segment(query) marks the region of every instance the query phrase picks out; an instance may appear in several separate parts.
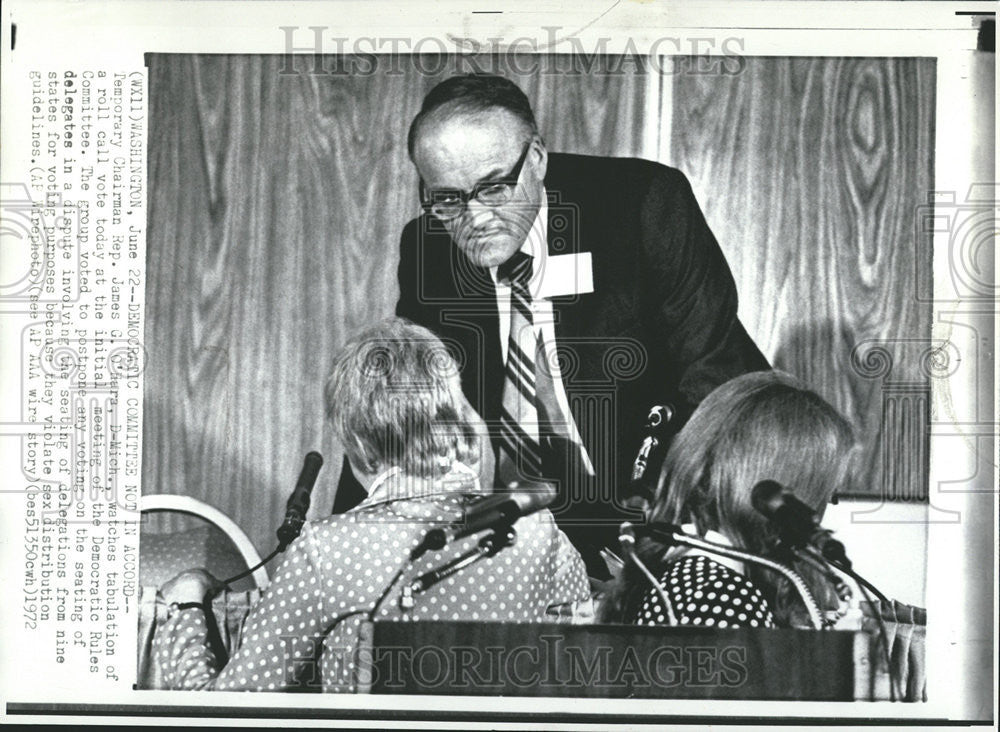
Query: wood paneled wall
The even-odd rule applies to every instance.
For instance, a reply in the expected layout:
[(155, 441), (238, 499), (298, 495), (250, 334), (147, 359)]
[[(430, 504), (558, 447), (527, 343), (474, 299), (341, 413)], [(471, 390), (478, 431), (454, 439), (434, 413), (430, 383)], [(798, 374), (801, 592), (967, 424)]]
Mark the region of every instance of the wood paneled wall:
[[(317, 449), (327, 458), (314, 494), (312, 516), (329, 514), (342, 455), (325, 422), (321, 391), (330, 365), (346, 337), (393, 312), (397, 294), (398, 237), (406, 221), (417, 213), (417, 180), (406, 153), (406, 132), (427, 90), (454, 71), (452, 64), (412, 63), (410, 58), (358, 60), (355, 69), (372, 68), (370, 73), (311, 75), (312, 57), (298, 57), (300, 74), (289, 74), (281, 56), (150, 55), (148, 59), (151, 103), (148, 252), (143, 492), (191, 494), (227, 512), (248, 534), (262, 552), (269, 551), (306, 451)], [(574, 74), (551, 77), (513, 73), (531, 99), (548, 144), (555, 150), (626, 156), (641, 152), (644, 78)], [(324, 59), (322, 68), (335, 69), (338, 59)], [(530, 60), (514, 68), (531, 69)]]
[[(143, 491), (190, 494), (223, 510), (244, 528), (262, 552), (269, 551), (305, 452), (318, 448), (327, 459), (314, 495), (312, 516), (330, 512), (341, 455), (324, 420), (322, 392), (327, 370), (339, 347), (354, 331), (391, 313), (398, 293), (395, 277), (399, 232), (417, 209), (416, 177), (406, 155), (406, 130), (426, 91), (456, 70), (454, 64), (379, 57), (368, 74), (308, 74), (313, 59), (302, 57), (294, 75), (279, 56), (149, 55), (151, 99), (148, 253)], [(879, 491), (885, 380), (927, 385), (924, 375), (906, 371), (905, 344), (929, 336), (930, 306), (915, 299), (918, 277), (929, 277), (930, 242), (915, 238), (914, 210), (930, 188), (933, 94), (933, 60), (749, 59), (739, 75), (683, 73), (653, 81), (641, 74), (534, 74), (531, 63), (509, 64), (502, 70), (522, 85), (534, 105), (542, 133), (551, 150), (622, 156), (640, 156), (660, 121), (644, 119), (648, 90), (671, 84), (672, 143), (669, 163), (686, 171), (735, 273), (747, 328), (775, 364), (804, 378), (859, 423), (868, 442), (869, 490)], [(852, 368), (853, 347), (874, 338), (896, 363), (887, 377), (865, 352)], [(915, 437), (909, 427), (895, 431), (892, 444)], [(926, 489), (926, 469), (909, 482)], [(576, 61), (563, 57), (553, 67), (571, 69)], [(344, 60), (324, 59), (324, 69)]]
[(679, 74), (673, 88), (671, 163), (686, 172), (733, 269), (741, 299), (741, 319), (773, 364), (802, 378), (854, 421), (863, 447), (861, 481), (852, 491), (899, 500), (927, 498), (929, 382), (936, 345), (930, 341), (931, 303), (917, 294), (931, 292), (931, 233), (921, 233), (919, 214), (932, 187), (934, 136), (935, 68), (933, 59), (748, 58), (740, 74)]

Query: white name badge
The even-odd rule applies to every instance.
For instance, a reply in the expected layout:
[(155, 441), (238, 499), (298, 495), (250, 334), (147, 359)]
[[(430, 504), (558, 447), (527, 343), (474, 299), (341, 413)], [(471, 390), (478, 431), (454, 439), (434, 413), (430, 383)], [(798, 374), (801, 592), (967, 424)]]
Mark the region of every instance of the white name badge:
[(545, 261), (545, 270), (539, 286), (539, 290), (535, 297), (540, 298), (549, 298), (563, 296), (584, 294), (593, 292), (593, 282), (592, 259), (590, 252), (546, 256)]

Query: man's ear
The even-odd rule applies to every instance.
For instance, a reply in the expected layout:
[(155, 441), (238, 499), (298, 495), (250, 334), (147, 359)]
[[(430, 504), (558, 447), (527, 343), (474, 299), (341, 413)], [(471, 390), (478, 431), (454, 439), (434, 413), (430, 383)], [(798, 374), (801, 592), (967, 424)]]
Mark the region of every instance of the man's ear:
[(536, 137), (535, 141), (529, 154), (532, 159), (532, 169), (537, 181), (543, 182), (547, 171), (547, 150), (543, 141), (540, 137)]

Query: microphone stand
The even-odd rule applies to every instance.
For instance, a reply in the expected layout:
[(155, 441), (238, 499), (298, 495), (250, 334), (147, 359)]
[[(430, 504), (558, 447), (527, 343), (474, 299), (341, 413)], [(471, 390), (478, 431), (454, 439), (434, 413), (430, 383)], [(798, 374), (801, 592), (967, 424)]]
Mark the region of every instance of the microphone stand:
[(400, 600), (400, 608), (407, 611), (414, 606), (414, 595), (423, 593), (438, 583), (484, 558), (495, 556), (503, 549), (514, 544), (516, 540), (516, 531), (511, 523), (501, 522), (491, 528), (475, 547), (439, 567), (420, 576), (408, 585), (404, 586)]
[(624, 554), (637, 566), (658, 593), (666, 613), (670, 625), (678, 625), (672, 604), (663, 586), (639, 557), (635, 549), (635, 538), (632, 525), (628, 521), (621, 524), (619, 542)]
[(817, 605), (804, 581), (800, 576), (787, 567), (777, 562), (731, 547), (717, 544), (679, 532), (661, 530), (650, 524), (648, 530), (653, 534), (669, 543), (682, 545), (694, 548), (766, 567), (784, 576), (791, 582), (798, 592), (804, 604), (815, 629), (819, 630), (823, 629), (823, 622)]
[[(487, 534), (481, 538), (476, 547), (436, 569), (426, 573), (410, 583), (404, 585), (399, 600), (400, 609), (404, 612), (411, 610), (415, 604), (414, 595), (422, 593), (439, 582), (469, 566), (482, 558), (495, 555), (504, 548), (513, 544), (516, 539), (516, 532), (513, 528), (512, 521), (502, 521), (489, 528)], [(324, 640), (338, 622), (348, 617), (367, 613), (359, 629), (359, 648), (371, 649), (374, 636), (374, 621), (385, 600), (407, 570), (412, 567), (415, 558), (409, 557), (402, 565), (387, 585), (370, 611), (363, 608), (352, 612), (337, 619), (323, 633)], [(358, 671), (358, 690), (370, 691), (372, 682), (371, 665), (359, 664)]]
[[(485, 531), (477, 546), (434, 570), (427, 572), (403, 587), (399, 601), (400, 609), (405, 612), (413, 608), (415, 594), (423, 593), (431, 587), (483, 558), (493, 556), (516, 541), (516, 532), (512, 525), (521, 518), (544, 508), (556, 498), (556, 488), (550, 484), (540, 482), (532, 492), (510, 490), (498, 493), (481, 500), (466, 509), (464, 526), (458, 531), (450, 533), (438, 528), (429, 530), (420, 542), (409, 552), (409, 561), (402, 566), (385, 589), (369, 615), (369, 620), (374, 617), (391, 590), (401, 578), (406, 568), (429, 551), (442, 549), (446, 544)], [(512, 483), (510, 488), (517, 487)]]

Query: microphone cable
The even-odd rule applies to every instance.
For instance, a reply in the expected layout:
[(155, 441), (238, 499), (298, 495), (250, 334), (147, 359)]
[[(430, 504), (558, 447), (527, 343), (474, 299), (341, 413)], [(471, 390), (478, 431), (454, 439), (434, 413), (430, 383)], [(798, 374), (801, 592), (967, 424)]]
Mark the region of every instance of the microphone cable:
[(637, 566), (657, 592), (665, 609), (670, 625), (677, 627), (678, 623), (670, 599), (662, 585), (638, 556), (635, 550), (635, 538), (633, 525), (629, 522), (623, 522), (620, 527), (619, 543), (627, 559), (629, 559)]
[(300, 535), (310, 503), (311, 493), (319, 471), (323, 464), (323, 458), (318, 452), (312, 451), (305, 456), (304, 463), (294, 490), (288, 500), (286, 507), (286, 515), (282, 525), (278, 530), (278, 542), (274, 550), (257, 564), (221, 582), (221, 587), (209, 595), (213, 596), (226, 589), (230, 584), (250, 575), (271, 561)]
[(223, 590), (231, 584), (250, 575), (273, 559), (282, 551), (276, 547), (271, 553), (254, 566), (227, 579), (222, 582)]
[(853, 569), (853, 567), (847, 566), (841, 562), (823, 557), (831, 565), (856, 581), (859, 586), (866, 588), (883, 602), (889, 604), (890, 601), (879, 589)]
[(795, 572), (779, 562), (732, 547), (714, 543), (698, 537), (691, 536), (671, 526), (668, 531), (653, 524), (649, 524), (645, 530), (673, 544), (679, 544), (765, 567), (779, 573), (791, 582), (800, 596), (815, 630), (823, 630), (823, 624), (819, 609), (805, 581)]
[[(891, 605), (891, 601), (873, 585), (851, 567), (846, 566), (840, 562), (826, 558), (819, 554), (822, 559), (835, 568), (856, 581), (860, 590), (874, 613), (887, 666), (887, 672), (889, 677), (890, 701), (904, 700), (905, 696), (901, 688), (901, 680), (894, 674), (887, 628), (879, 606), (882, 603)], [(876, 603), (872, 597), (873, 593), (881, 603)]]
[(872, 597), (874, 593), (882, 603), (891, 604), (889, 599), (850, 566), (846, 565), (839, 561), (828, 558), (814, 547), (808, 547), (795, 551), (799, 557), (816, 565), (825, 565), (834, 568), (850, 578), (854, 579), (869, 605), (873, 609), (879, 637), (887, 667), (887, 671), (889, 678), (890, 701), (904, 700), (905, 696), (901, 688), (901, 681), (893, 672), (891, 653), (886, 625), (881, 613)]

